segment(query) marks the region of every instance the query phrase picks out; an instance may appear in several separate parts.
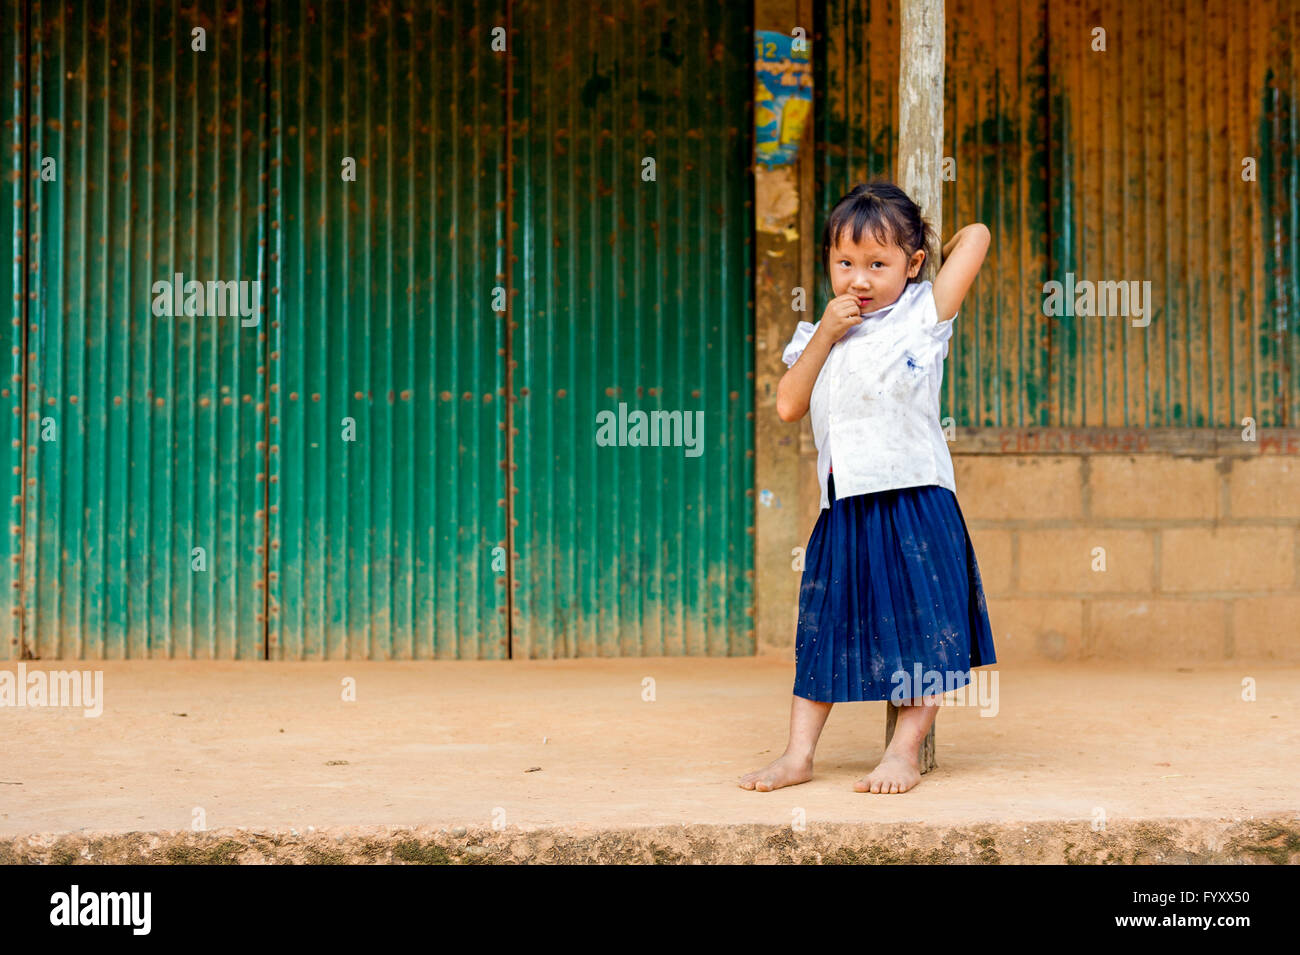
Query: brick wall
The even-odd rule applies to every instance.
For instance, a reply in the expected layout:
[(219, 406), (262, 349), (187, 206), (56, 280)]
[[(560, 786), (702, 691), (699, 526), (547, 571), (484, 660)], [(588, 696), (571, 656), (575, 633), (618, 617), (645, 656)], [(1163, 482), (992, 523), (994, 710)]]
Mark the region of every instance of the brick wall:
[(999, 662), (1103, 660), (1195, 663), (1242, 659), (1300, 662), (1300, 458), (1292, 454), (1213, 454), (1191, 457), (1172, 452), (1052, 454), (963, 453), (953, 446), (958, 499), (970, 529), (986, 591)]
[[(1245, 660), (1300, 663), (1300, 429), (1263, 429), (1249, 442), (1232, 429), (958, 429), (949, 447), (954, 461), (958, 499), (972, 536), (986, 592), (999, 662), (1145, 660), (1166, 664)], [(760, 515), (790, 531), (785, 538), (759, 537), (759, 588), (770, 613), (758, 628), (759, 652), (792, 661), (800, 571), (794, 558), (806, 542), (820, 511), (815, 449), (807, 417), (800, 426), (796, 503), (760, 507)], [(1104, 548), (1105, 570), (1093, 570), (1097, 547)]]

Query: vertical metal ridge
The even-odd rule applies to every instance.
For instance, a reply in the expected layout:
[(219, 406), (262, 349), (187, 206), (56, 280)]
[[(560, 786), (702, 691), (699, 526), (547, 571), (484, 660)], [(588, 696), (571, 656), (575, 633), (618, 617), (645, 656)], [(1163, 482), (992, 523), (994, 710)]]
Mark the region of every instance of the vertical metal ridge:
[[(1213, 350), (1209, 336), (1212, 323), (1210, 318), (1213, 302), (1210, 285), (1212, 276), (1201, 274), (1199, 284), (1193, 266), (1189, 265), (1188, 279), (1189, 299), (1189, 372), (1187, 378), (1188, 400), (1188, 423), (1194, 427), (1204, 427), (1207, 421), (1206, 409), (1196, 399), (1201, 395), (1207, 405), (1212, 399), (1213, 384), (1212, 373)], [(1188, 123), (1189, 145), (1188, 157), (1203, 155), (1208, 144), (1208, 119), (1211, 109), (1208, 77), (1208, 37), (1202, 35), (1198, 44), (1187, 43), (1189, 58), (1201, 60), (1188, 71), (1187, 81), (1194, 86), (1199, 103)], [(1213, 255), (1212, 212), (1210, 206), (1210, 183), (1206, 177), (1197, 176), (1193, 163), (1188, 161), (1188, 181), (1195, 186), (1196, 214), (1188, 220), (1199, 227), (1196, 245), (1202, 251), (1201, 262), (1208, 262)], [(1206, 18), (1210, 0), (1200, 0), (1199, 11)]]
[[(369, 210), (373, 208), (375, 171), (378, 167), (371, 131), (374, 120), (369, 78), (371, 66), (369, 44), (370, 4), (362, 4), (356, 70), (348, 76), (356, 86), (364, 88), (355, 117), (361, 123), (359, 150), (366, 158), (365, 175), (360, 179), (364, 213), (359, 217), (358, 227), (361, 234), (359, 274), (360, 282), (360, 321), (346, 323), (350, 333), (356, 328), (359, 347), (348, 347), (349, 354), (364, 356), (371, 343), (371, 330), (373, 278), (372, 261), (374, 236)], [(359, 499), (357, 533), (351, 534), (349, 544), (355, 548), (360, 558), (349, 566), (357, 579), (356, 589), (349, 588), (349, 603), (356, 601), (358, 616), (349, 615), (350, 626), (347, 635), (347, 659), (357, 650), (359, 659), (372, 659), (374, 650), (373, 585), (370, 543), (374, 530), (372, 491), (372, 440), (367, 440), (366, 454), (357, 462), (349, 452), (349, 472), (354, 468)], [(369, 401), (372, 390), (370, 362), (358, 359), (355, 372), (359, 387), (360, 405), (352, 410), (359, 423), (367, 428), (366, 439), (373, 439), (374, 413)], [(358, 640), (353, 641), (352, 632), (358, 633)]]
[[(426, 256), (416, 240), (417, 228), (421, 222), (436, 222), (437, 193), (430, 188), (427, 196), (415, 186), (420, 172), (412, 163), (412, 207), (417, 212), (416, 224), (410, 231), (410, 256), (412, 264), (413, 306), (418, 314), (422, 308), (428, 324), (427, 333), (422, 322), (412, 327), (413, 354), (424, 354), (428, 365), (414, 364), (412, 382), (413, 420), (412, 437), (421, 441), (419, 448), (436, 449), (436, 429), (434, 409), (436, 360), (431, 345), (433, 339), (435, 292), (438, 283), (436, 256), (431, 242)], [(433, 571), (436, 550), (431, 534), (423, 530), (437, 526), (439, 503), (435, 494), (416, 493), (413, 541), (414, 588), (412, 604), (415, 616), (413, 656), (420, 659), (433, 659), (436, 654), (438, 627), (435, 612), (436, 590)], [(413, 148), (427, 143), (429, 154), (434, 154), (437, 147), (436, 125), (433, 121), (434, 105), (442, 95), (439, 72), (432, 71), (420, 96), (411, 97), (412, 115), (410, 129), (418, 131), (427, 118), (427, 133), (413, 141)], [(432, 37), (436, 20), (434, 10), (428, 9), (428, 23), (419, 22), (416, 32), (419, 37)], [(424, 50), (423, 44), (412, 43), (411, 68), (414, 75), (418, 75), (416, 67), (431, 50)], [(428, 276), (421, 285), (421, 264), (427, 264)], [(416, 109), (416, 104), (428, 102), (428, 109)]]
[(504, 102), (505, 116), (505, 241), (503, 269), (506, 279), (504, 324), (505, 426), (505, 478), (504, 482), (506, 570), (506, 659), (513, 658), (515, 621), (515, 558), (516, 495), (514, 441), (516, 435), (514, 409), (517, 400), (514, 371), (514, 270), (513, 254), (515, 239), (514, 198), (514, 124), (513, 119), (515, 51), (512, 12), (515, 0), (504, 0), (506, 42)]
[[(1247, 297), (1247, 308), (1255, 319), (1247, 329), (1252, 342), (1258, 333), (1259, 317), (1264, 314), (1266, 298), (1265, 280), (1261, 280), (1264, 265), (1263, 244), (1252, 240), (1263, 233), (1264, 211), (1261, 199), (1256, 192), (1252, 199), (1247, 230), (1251, 240), (1250, 280)], [(1262, 84), (1265, 72), (1263, 65), (1265, 58), (1260, 40), (1261, 26), (1256, 17), (1256, 8), (1252, 6), (1247, 15), (1248, 26), (1246, 48), (1246, 61), (1251, 82)], [(1252, 346), (1249, 350), (1250, 368), (1246, 407), (1232, 417), (1237, 421), (1259, 404), (1262, 373), (1261, 360)], [(1256, 143), (1260, 123), (1248, 116), (1246, 136), (1249, 142)]]
[[(1191, 333), (1174, 339), (1182, 345), (1181, 354), (1180, 382), (1182, 387), (1181, 402), (1176, 408), (1173, 422), (1175, 426), (1195, 427), (1196, 423), (1192, 413), (1192, 390), (1193, 386)], [(1190, 61), (1190, 47), (1183, 32), (1179, 38), (1178, 50), (1180, 55), (1182, 72), (1186, 85), (1181, 102), (1183, 107), (1182, 124), (1182, 156), (1192, 155), (1191, 133), (1194, 128), (1191, 82), (1193, 73)], [(1190, 207), (1193, 201), (1190, 164), (1180, 170), (1186, 178), (1181, 196), (1184, 200), (1182, 221), (1187, 224), (1195, 222), (1195, 210)], [(1192, 274), (1192, 233), (1188, 230), (1184, 233), (1182, 247), (1182, 274), (1185, 279)], [(1198, 303), (1193, 290), (1189, 287), (1184, 311), (1187, 333)]]
[[(1172, 421), (1177, 398), (1175, 391), (1173, 318), (1177, 311), (1173, 296), (1175, 266), (1171, 228), (1174, 216), (1162, 215), (1162, 230), (1164, 254), (1165, 320), (1160, 333), (1163, 363), (1163, 378), (1161, 392), (1166, 421)], [(1170, 103), (1172, 89), (1169, 72), (1171, 58), (1166, 51), (1161, 50), (1161, 90), (1162, 116), (1167, 118), (1161, 125), (1161, 156), (1169, 155), (1172, 147), (1171, 124), (1176, 118)], [(1169, 207), (1174, 201), (1174, 184), (1176, 173), (1166, 162), (1162, 184), (1165, 203)], [(1165, 7), (1160, 11), (1164, 16), (1172, 17), (1171, 8)]]
[[(32, 0), (20, 0), (22, 9), (15, 40), (10, 33), (3, 42), (22, 46), (20, 103), (16, 104), (15, 131), (20, 150), (17, 162), (21, 236), (19, 248), (10, 248), (16, 253), (17, 277), (13, 291), (20, 299), (15, 316), (20, 323), (16, 337), (19, 354), (10, 360), (7, 384), (13, 390), (19, 412), (17, 427), (10, 427), (10, 463), (13, 445), (17, 444), (18, 460), (18, 485), (15, 490), (10, 480), (6, 501), (6, 538), (9, 542), (6, 564), (7, 596), (9, 602), (8, 636), (0, 653), (0, 659), (23, 658), (29, 656), (27, 603), (29, 591), (26, 578), (30, 568), (26, 543), (28, 539), (27, 506), (27, 446), (28, 391), (26, 383), (29, 348), (31, 273), (29, 263), (34, 257), (31, 233), (32, 159)], [(15, 506), (17, 510), (17, 536), (15, 540), (13, 524)], [(7, 215), (11, 215), (12, 203), (5, 201)], [(14, 102), (6, 91), (6, 101)], [(15, 275), (12, 265), (8, 274)]]
[(34, 138), (37, 128), (37, 110), (43, 111), (41, 102), (32, 98), (37, 57), (43, 61), (45, 18), (40, 16), (40, 33), (36, 27), (37, 3), (27, 0), (25, 7), (27, 14), (27, 60), (24, 90), (24, 154), (21, 161), (25, 258), (21, 265), (23, 291), (20, 365), (14, 385), (21, 391), (21, 485), (19, 503), (22, 512), (20, 549), (22, 554), (22, 576), (20, 581), (21, 619), (19, 656), (23, 658), (40, 655), (40, 639), (36, 617), (37, 597), (35, 584), (37, 559), (36, 524), (30, 512), (35, 505), (34, 470), (39, 462), (32, 460), (33, 450), (31, 418), (33, 404), (39, 406), (39, 399), (32, 400), (33, 377), (39, 378), (39, 367), (35, 363), (31, 331), (38, 308), (33, 306), (36, 282), (31, 273), (39, 267), (42, 252), (38, 241), (32, 232), (34, 193)]
[[(393, 622), (393, 658), (410, 661), (415, 655), (415, 502), (410, 470), (416, 461), (414, 417), (398, 393), (389, 402), (394, 431), (393, 448), (390, 455), (394, 506), (394, 549), (390, 559), (391, 596), (389, 604), (389, 616)], [(407, 216), (397, 218), (406, 233), (403, 252), (394, 258), (393, 248), (403, 240), (402, 231), (389, 236), (390, 273), (394, 279), (389, 298), (389, 311), (392, 315), (394, 296), (399, 294), (403, 312), (412, 317), (403, 333), (394, 332), (391, 341), (401, 350), (396, 357), (390, 352), (394, 390), (410, 385), (414, 378), (413, 359), (415, 355), (415, 276), (407, 271), (412, 260), (411, 237), (414, 225), (407, 204), (402, 204)], [(397, 78), (404, 103), (398, 103), (398, 109), (404, 109), (403, 126), (412, 131), (411, 114), (412, 89), (415, 82), (411, 68), (412, 55), (395, 46), (391, 35), (389, 41), (389, 69)], [(396, 193), (399, 197), (414, 195), (412, 160)], [(389, 154), (389, 207), (394, 209), (394, 187), (393, 156)], [(393, 125), (394, 106), (389, 102), (389, 126)], [(413, 152), (413, 145), (407, 139), (406, 152)], [(409, 573), (402, 575), (403, 567), (409, 567)]]
[[(1141, 271), (1144, 276), (1154, 276), (1155, 271), (1152, 258), (1150, 226), (1152, 146), (1145, 121), (1151, 114), (1152, 59), (1160, 56), (1160, 51), (1146, 47), (1139, 69), (1141, 92), (1138, 115), (1142, 121), (1140, 162), (1142, 171), (1141, 224)], [(1152, 334), (1139, 338), (1141, 357), (1142, 387), (1138, 399), (1140, 410), (1140, 420), (1130, 419), (1132, 425), (1145, 428), (1151, 426), (1152, 412)], [(1150, 8), (1144, 6), (1139, 9), (1140, 27), (1141, 35), (1151, 35)], [(1128, 406), (1132, 407), (1134, 399), (1130, 398)], [(1155, 298), (1149, 305), (1154, 309)]]
[(1300, 151), (1295, 147), (1300, 141), (1300, 82), (1296, 79), (1300, 69), (1300, 10), (1291, 5), (1291, 18), (1285, 33), (1286, 62), (1291, 66), (1286, 82), (1289, 92), (1289, 120), (1284, 140), (1292, 145), (1280, 177), (1284, 184), (1283, 192), (1289, 199), (1286, 209), (1285, 227), (1288, 235), (1289, 262), (1279, 263), (1286, 269), (1288, 293), (1285, 299), (1286, 305), (1277, 332), (1290, 347), (1284, 346), (1282, 358), (1281, 406), (1277, 424), (1294, 428), (1300, 420), (1300, 327), (1296, 326), (1300, 318)]
[[(277, 246), (271, 232), (271, 198), (268, 184), (271, 179), (270, 147), (272, 102), (271, 64), (270, 45), (273, 33), (279, 32), (265, 15), (265, 7), (257, 4), (261, 59), (259, 109), (257, 120), (258, 161), (257, 226), (259, 240), (257, 255), (257, 279), (261, 284), (258, 323), (259, 352), (261, 375), (263, 412), (258, 418), (263, 446), (263, 490), (261, 504), (260, 536), (258, 522), (254, 521), (254, 538), (261, 541), (261, 559), (253, 562), (262, 586), (260, 597), (254, 592), (254, 606), (260, 605), (261, 629), (257, 658), (269, 660), (271, 651), (271, 615), (270, 582), (273, 573), (272, 554), (276, 546), (271, 527), (271, 485), (278, 482), (278, 437), (279, 403), (272, 400), (278, 385), (273, 375), (273, 365), (279, 353), (274, 347), (272, 300), (278, 296), (278, 285), (272, 285), (268, 250)], [(241, 95), (241, 110), (246, 99)]]
[[(265, 290), (266, 310), (266, 400), (269, 419), (266, 473), (280, 472), (290, 451), (283, 445), (283, 420), (293, 412), (287, 395), (283, 395), (285, 357), (282, 344), (285, 234), (290, 225), (284, 221), (282, 200), (285, 139), (283, 124), (283, 93), (279, 81), (279, 66), (283, 54), (281, 43), (290, 18), (286, 7), (281, 30), (274, 28), (268, 17), (266, 30), (268, 41), (263, 76), (266, 119), (269, 129), (266, 180), (269, 184), (266, 200), (267, 218), (279, 226), (268, 233), (267, 248), (269, 252)], [(279, 541), (281, 529), (279, 515), (279, 481), (274, 489), (267, 480), (264, 509), (265, 532), (264, 631), (263, 659), (280, 660), (282, 644), (280, 608), (271, 583), (280, 579)], [(270, 388), (273, 383), (281, 387), (275, 391)]]

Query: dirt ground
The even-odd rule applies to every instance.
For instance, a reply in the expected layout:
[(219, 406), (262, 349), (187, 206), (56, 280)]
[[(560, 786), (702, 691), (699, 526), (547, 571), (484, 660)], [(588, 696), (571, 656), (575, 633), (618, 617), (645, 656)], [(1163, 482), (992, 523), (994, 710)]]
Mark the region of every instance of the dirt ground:
[[(974, 706), (947, 706), (938, 717), (938, 768), (907, 795), (870, 795), (851, 790), (882, 752), (885, 703), (841, 704), (830, 714), (812, 782), (771, 793), (741, 791), (737, 778), (782, 752), (794, 669), (778, 659), (672, 659), (538, 662), (340, 663), (137, 662), (92, 664), (104, 672), (104, 713), (93, 719), (72, 708), (0, 708), (0, 861), (147, 859), (155, 848), (176, 862), (193, 852), (226, 854), (197, 861), (343, 861), (356, 858), (441, 861), (546, 852), (551, 857), (608, 858), (693, 859), (706, 844), (718, 860), (825, 859), (853, 843), (854, 861), (920, 859), (940, 849), (950, 861), (1066, 861), (1084, 845), (1086, 861), (1300, 861), (1300, 669), (1271, 666), (998, 666), (998, 712), (987, 718)], [(27, 671), (68, 668), (65, 661), (31, 661)], [(1242, 701), (1242, 680), (1255, 680), (1257, 701)], [(356, 679), (356, 702), (342, 700), (345, 678)], [(654, 701), (643, 700), (644, 679), (653, 679)]]

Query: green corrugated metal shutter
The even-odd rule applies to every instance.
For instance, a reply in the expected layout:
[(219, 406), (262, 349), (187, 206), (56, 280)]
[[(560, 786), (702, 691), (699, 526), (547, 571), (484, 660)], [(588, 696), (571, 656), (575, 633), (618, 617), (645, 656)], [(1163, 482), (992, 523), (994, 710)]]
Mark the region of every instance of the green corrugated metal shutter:
[[(113, 4), (88, 11), (56, 3), (32, 2), (33, 159), (54, 158), (57, 180), (33, 179), (31, 278), (34, 291), (29, 319), (24, 640), (40, 658), (198, 657), (257, 658), (263, 654), (265, 326), (242, 328), (238, 318), (153, 315), (153, 283), (182, 273), (188, 281), (256, 281), (264, 268), (263, 204), (267, 161), (262, 78), (265, 25), (252, 2), (201, 7), (183, 15), (166, 4)], [(190, 49), (193, 28), (206, 29), (206, 53)], [(207, 569), (196, 570), (198, 547)]]
[[(602, 4), (576, 18), (567, 4), (545, 0), (515, 5), (520, 66), (515, 105), (516, 326), (512, 331), (515, 449), (515, 655), (531, 657), (752, 654), (752, 279), (750, 178), (753, 76), (751, 4)], [(621, 403), (631, 412), (674, 411), (703, 414), (702, 454), (688, 457), (684, 447), (609, 447), (596, 444), (597, 413), (618, 412)], [(647, 157), (655, 161), (655, 182), (642, 179)]]
[[(27, 649), (40, 657), (500, 658), (511, 654), (508, 581), (516, 580), (515, 656), (750, 652), (752, 399), (748, 13), (667, 5), (598, 11), (590, 35), (546, 7), (493, 3), (387, 4), (234, 1), (191, 9), (160, 2), (115, 3), (87, 14), (33, 2), (33, 148), (7, 181), (20, 199), (22, 175), (53, 156), (58, 179), (33, 183), (29, 362), (14, 348), (15, 373), (27, 383), (25, 533), (23, 542)], [(704, 450), (595, 448), (595, 413), (619, 405), (704, 413)], [(237, 317), (153, 315), (153, 283), (180, 273), (192, 281), (262, 281), (261, 323), (245, 328)], [(493, 33), (513, 21), (510, 55), (492, 48)], [(572, 135), (574, 161), (554, 163), (552, 145)], [(642, 154), (658, 160), (658, 183), (640, 180)], [(5, 286), (21, 305), (22, 255)], [(511, 501), (505, 475), (514, 462), (522, 491)], [(191, 49), (193, 28), (206, 29), (207, 50)], [(506, 553), (512, 512), (517, 536), (513, 564)], [(206, 568), (191, 569), (195, 547), (205, 549)], [(355, 182), (341, 177), (347, 157), (355, 160)]]
[[(422, 4), (306, 3), (285, 2), (271, 60), (274, 161), (272, 173), (271, 526), (270, 654), (274, 658), (498, 658), (508, 656), (505, 573), (496, 571), (505, 561), (504, 316), (493, 312), (494, 289), (505, 286), (506, 57), (491, 50), (491, 30), (506, 23), (503, 3)], [(356, 161), (356, 182), (342, 180), (345, 156)], [(355, 441), (344, 441), (344, 418), (355, 421)]]

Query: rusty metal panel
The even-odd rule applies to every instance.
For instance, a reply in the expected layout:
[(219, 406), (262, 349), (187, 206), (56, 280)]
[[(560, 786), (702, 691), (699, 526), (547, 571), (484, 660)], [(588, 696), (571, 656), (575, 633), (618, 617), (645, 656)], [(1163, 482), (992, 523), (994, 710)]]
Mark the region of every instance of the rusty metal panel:
[(897, 149), (898, 76), (900, 49), (900, 26), (896, 0), (834, 0), (814, 5), (814, 103), (818, 197), (817, 236), (829, 210), (854, 184), (877, 176), (894, 179)]
[(944, 382), (944, 408), (959, 425), (1024, 427), (1048, 423), (1050, 412), (1047, 389), (1050, 330), (1041, 313), (1042, 287), (1050, 268), (1048, 184), (1049, 163), (1046, 10), (1043, 0), (998, 4), (995, 15), (986, 1), (957, 0), (948, 7), (945, 131), (953, 178), (944, 183), (944, 239), (968, 222), (984, 222), (993, 233), (988, 259), (955, 324)]
[[(1296, 261), (1297, 177), (1295, 99), (1300, 20), (1288, 0), (1243, 6), (1224, 0), (1196, 3), (1177, 0), (1152, 7), (1109, 2), (1086, 14), (1065, 3), (1050, 4), (1054, 121), (1053, 156), (1062, 173), (1053, 177), (1055, 271), (1089, 278), (1150, 280), (1155, 312), (1148, 327), (1100, 317), (1063, 319), (1054, 326), (1052, 385), (1060, 423), (1068, 425), (1237, 426), (1247, 415), (1263, 426), (1294, 425), (1297, 412), (1295, 304), (1300, 274)], [(1242, 160), (1256, 161), (1257, 181), (1243, 181)], [(1104, 23), (1106, 51), (1096, 50), (1092, 30)]]
[[(954, 0), (947, 5), (944, 136), (951, 177), (943, 185), (944, 239), (967, 222), (983, 221), (994, 235), (989, 259), (954, 326), (941, 397), (941, 410), (960, 426), (1024, 426), (1047, 423), (1047, 327), (1038, 311), (1042, 284), (1049, 276), (1047, 180), (1046, 0), (992, 4), (978, 0)], [(899, 14), (896, 0), (840, 0), (818, 5), (814, 52), (818, 190), (815, 244), (831, 207), (855, 185), (877, 177), (896, 179), (899, 48)], [(829, 299), (829, 286), (818, 256), (815, 322)]]
[[(32, 171), (51, 171), (32, 179), (27, 355), (24, 652), (43, 658), (256, 658), (263, 655), (264, 321), (246, 328), (239, 317), (217, 317), (187, 294), (183, 282), (255, 282), (263, 275), (266, 148), (260, 51), (265, 45), (262, 5), (252, 0), (225, 0), (180, 10), (167, 3), (115, 2), (87, 6), (32, 0)], [(155, 282), (175, 282), (181, 273), (182, 313), (174, 315)], [(194, 29), (206, 30), (206, 50), (193, 49)]]
[[(506, 658), (505, 319), (494, 307), (504, 303), (505, 247), (507, 57), (491, 49), (493, 29), (507, 24), (504, 2), (428, 4), (407, 0), (386, 5), (288, 0), (280, 5), (271, 54), (271, 250), (269, 655), (274, 659)], [(355, 160), (355, 181), (344, 180), (344, 161)]]
[[(682, 0), (584, 5), (540, 0), (511, 4), (517, 62), (513, 111), (515, 265), (511, 347), (515, 535), (514, 656), (529, 657), (752, 654), (752, 617), (753, 429), (752, 190), (748, 174), (752, 147), (753, 25), (751, 4), (696, 4)], [(621, 406), (632, 429), (635, 413), (678, 412), (704, 421), (699, 455), (688, 455), (683, 431), (679, 447), (623, 444)], [(598, 444), (600, 417), (613, 428), (612, 445)], [(654, 180), (646, 179), (647, 160), (654, 160)]]
[[(1247, 415), (1261, 426), (1291, 426), (1300, 412), (1295, 304), (1300, 286), (1296, 92), (1300, 13), (1285, 0), (1241, 7), (1225, 0), (1135, 6), (1112, 0), (1088, 8), (1055, 0), (954, 0), (947, 5), (945, 139), (955, 174), (943, 193), (947, 231), (972, 220), (984, 221), (994, 233), (989, 259), (954, 328), (942, 405), (963, 426), (1179, 427), (1238, 426)], [(830, 206), (857, 181), (894, 173), (898, 52), (896, 0), (832, 0), (819, 8), (817, 31), (818, 230)], [(1044, 284), (1081, 282), (1150, 282), (1149, 314), (1048, 316), (1044, 310)], [(1242, 160), (1255, 160), (1256, 181), (1242, 181)], [(819, 272), (818, 316), (828, 296)], [(1096, 49), (1098, 28), (1104, 29), (1106, 49)]]
[(20, 0), (0, 0), (0, 236), (7, 236), (0, 273), (0, 400), (5, 427), (0, 434), (0, 517), (4, 543), (0, 555), (0, 661), (21, 656), (22, 439), (22, 367), (26, 261), (25, 190), (30, 178), (24, 149), (26, 106), (26, 44), (25, 3)]

